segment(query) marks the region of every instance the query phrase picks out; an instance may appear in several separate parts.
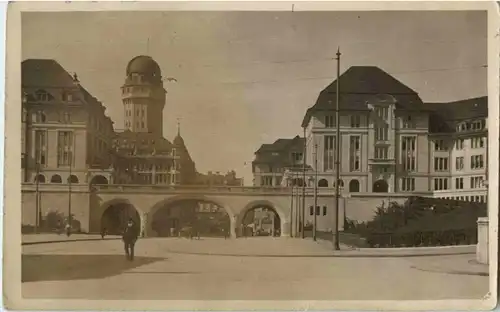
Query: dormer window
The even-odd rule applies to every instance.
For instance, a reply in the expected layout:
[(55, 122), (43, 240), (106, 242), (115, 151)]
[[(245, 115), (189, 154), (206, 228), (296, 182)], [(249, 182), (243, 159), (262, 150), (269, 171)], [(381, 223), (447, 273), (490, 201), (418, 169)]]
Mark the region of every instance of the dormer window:
[(38, 90), (35, 94), (37, 101), (43, 101), (41, 102), (48, 101), (52, 98), (51, 97), (49, 93), (48, 93), (44, 90)]
[(37, 111), (35, 114), (35, 122), (39, 123), (43, 123), (46, 122), (46, 117), (45, 113), (41, 111)]
[(62, 100), (67, 102), (71, 102), (73, 100), (72, 95), (72, 94), (64, 92), (62, 95)]

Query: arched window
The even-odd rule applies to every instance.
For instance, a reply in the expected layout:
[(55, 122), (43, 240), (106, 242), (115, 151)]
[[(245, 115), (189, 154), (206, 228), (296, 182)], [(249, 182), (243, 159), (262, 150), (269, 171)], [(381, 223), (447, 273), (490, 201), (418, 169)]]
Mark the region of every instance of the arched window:
[(76, 184), (80, 182), (79, 181), (78, 178), (74, 175), (72, 175), (68, 177), (68, 183)]
[(39, 174), (39, 175), (35, 177), (34, 182), (35, 180), (35, 184), (38, 180), (39, 183), (45, 183), (45, 179), (46, 180), (44, 175), (43, 174)]
[(54, 174), (51, 178), (51, 181), (49, 182), (54, 183), (62, 183), (62, 180), (60, 175), (55, 174), (55, 176)]
[(35, 96), (37, 101), (51, 101), (49, 100), (53, 99), (52, 95), (51, 95), (47, 92), (44, 90), (39, 90), (35, 92)]
[(328, 187), (328, 181), (325, 179), (320, 179), (318, 182), (318, 187)]
[(349, 192), (359, 192), (360, 190), (360, 184), (358, 180), (351, 180), (349, 183)]
[(101, 185), (108, 184), (108, 180), (104, 176), (100, 175), (97, 175), (93, 177), (90, 184), (95, 185)]

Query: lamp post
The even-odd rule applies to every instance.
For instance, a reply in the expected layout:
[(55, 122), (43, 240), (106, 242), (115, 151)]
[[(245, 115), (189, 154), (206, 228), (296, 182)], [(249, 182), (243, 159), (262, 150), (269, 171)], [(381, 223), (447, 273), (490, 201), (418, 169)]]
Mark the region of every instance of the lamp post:
[(313, 240), (316, 241), (317, 237), (317, 211), (318, 207), (317, 202), (317, 183), (318, 179), (317, 160), (317, 144), (315, 144), (314, 147), (314, 166), (315, 170), (314, 175), (314, 196), (313, 194), (314, 200), (314, 204), (313, 231)]
[(303, 152), (302, 163), (303, 163), (302, 170), (302, 202), (301, 219), (300, 228), (301, 234), (301, 238), (304, 239), (305, 237), (305, 199), (306, 169), (306, 152), (307, 148), (306, 133), (306, 129), (305, 127), (303, 128), (304, 140)]
[(68, 154), (69, 167), (68, 188), (68, 222), (69, 226), (67, 232), (67, 236), (71, 236), (72, 222), (72, 162), (73, 164), (72, 160), (73, 154), (71, 150), (69, 156)]
[(38, 233), (38, 227), (40, 219), (40, 199), (39, 188), (40, 170), (40, 166), (37, 158), (35, 166), (36, 173), (35, 178), (35, 210), (36, 214), (35, 227), (35, 233)]
[(296, 237), (299, 237), (299, 233), (300, 227), (299, 229), (300, 222), (299, 217), (300, 219), (300, 210), (299, 212), (300, 206), (299, 200), (300, 198), (299, 187), (298, 183), (299, 179), (298, 180), (299, 173), (297, 173), (295, 174), (296, 178), (295, 179), (297, 182), (296, 201), (295, 200), (296, 204), (295, 212), (296, 216), (295, 221), (295, 229)]
[(290, 237), (293, 237), (293, 214), (293, 205), (294, 191), (293, 193), (294, 188), (293, 183), (293, 179), (290, 173), (289, 173), (287, 177), (287, 181), (288, 185), (290, 188), (290, 211)]
[(340, 98), (339, 94), (340, 90), (340, 58), (341, 54), (339, 48), (336, 54), (337, 66), (337, 72), (336, 95), (335, 113), (336, 117), (336, 137), (335, 141), (336, 145), (335, 158), (335, 169), (336, 173), (335, 192), (335, 216), (334, 233), (333, 244), (335, 250), (340, 250), (339, 235), (339, 220), (338, 222), (339, 214), (339, 205), (340, 187), (339, 183), (340, 179), (340, 127), (339, 104)]

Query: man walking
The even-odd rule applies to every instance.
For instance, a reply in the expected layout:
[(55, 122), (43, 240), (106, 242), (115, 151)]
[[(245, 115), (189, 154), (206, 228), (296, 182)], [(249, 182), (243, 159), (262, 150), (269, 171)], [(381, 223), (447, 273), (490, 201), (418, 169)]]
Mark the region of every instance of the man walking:
[(126, 256), (127, 260), (133, 261), (134, 255), (134, 247), (139, 235), (139, 231), (138, 227), (135, 223), (132, 218), (130, 218), (127, 224), (123, 233), (122, 239), (123, 239)]

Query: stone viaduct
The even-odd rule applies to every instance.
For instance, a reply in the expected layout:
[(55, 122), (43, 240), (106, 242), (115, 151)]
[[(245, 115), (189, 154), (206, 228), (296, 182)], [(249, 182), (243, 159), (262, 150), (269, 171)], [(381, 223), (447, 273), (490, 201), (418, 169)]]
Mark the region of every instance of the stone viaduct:
[[(272, 209), (279, 215), (282, 236), (290, 236), (291, 222), (296, 222), (297, 214), (297, 189), (295, 189), (292, 201), (292, 189), (283, 187), (273, 188), (268, 187), (184, 186), (128, 185), (96, 185), (76, 184), (71, 186), (71, 197), (68, 184), (40, 184), (37, 192), (35, 185), (31, 184), (22, 184), (22, 225), (34, 225), (36, 218), (36, 197), (38, 193), (38, 206), (43, 217), (53, 210), (67, 215), (71, 204), (71, 212), (80, 223), (82, 232), (99, 232), (101, 225), (101, 219), (105, 210), (116, 204), (126, 204), (134, 208), (140, 216), (142, 226), (147, 236), (155, 235), (151, 227), (151, 217), (157, 211), (171, 204), (185, 200), (194, 200), (212, 203), (225, 209), (230, 219), (231, 237), (236, 237), (240, 226), (246, 213), (254, 208), (265, 207)], [(339, 205), (339, 225), (342, 230), (344, 217), (354, 220), (363, 221), (369, 220), (373, 217), (375, 209), (384, 202), (396, 201), (402, 203), (407, 199), (408, 194), (382, 193), (375, 194), (355, 193), (351, 194), (342, 194)], [(318, 189), (317, 198), (319, 209), (317, 213), (318, 231), (331, 231), (335, 222), (334, 205), (334, 189)], [(312, 188), (305, 188), (305, 222), (311, 221), (314, 217), (312, 208), (314, 204)], [(411, 194), (415, 196), (429, 196), (429, 194)], [(299, 195), (302, 195), (302, 189), (299, 189)], [(301, 196), (298, 201), (302, 204)]]

